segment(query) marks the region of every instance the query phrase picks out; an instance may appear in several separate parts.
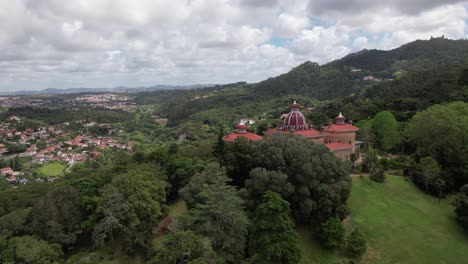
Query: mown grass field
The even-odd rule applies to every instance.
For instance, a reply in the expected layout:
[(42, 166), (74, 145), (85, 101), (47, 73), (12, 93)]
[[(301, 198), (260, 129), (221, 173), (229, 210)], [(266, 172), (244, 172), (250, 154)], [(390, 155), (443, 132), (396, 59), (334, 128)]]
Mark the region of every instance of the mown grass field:
[(38, 170), (39, 174), (45, 176), (59, 176), (62, 171), (66, 168), (66, 165), (63, 164), (59, 162), (50, 162), (41, 166)]
[[(453, 207), (450, 203), (454, 197), (444, 199), (439, 203), (436, 198), (425, 194), (414, 186), (411, 182), (405, 181), (403, 177), (388, 176), (385, 185), (372, 182), (367, 178), (354, 178), (351, 196), (348, 203), (351, 209), (352, 215), (346, 224), (348, 231), (357, 227), (367, 235), (369, 246), (368, 251), (361, 262), (365, 263), (468, 263), (468, 234), (456, 223), (454, 218)], [(300, 228), (298, 230), (302, 238), (301, 245), (303, 252), (303, 263), (332, 263), (345, 256), (344, 252), (337, 250), (333, 251), (322, 248), (313, 237), (310, 228)]]

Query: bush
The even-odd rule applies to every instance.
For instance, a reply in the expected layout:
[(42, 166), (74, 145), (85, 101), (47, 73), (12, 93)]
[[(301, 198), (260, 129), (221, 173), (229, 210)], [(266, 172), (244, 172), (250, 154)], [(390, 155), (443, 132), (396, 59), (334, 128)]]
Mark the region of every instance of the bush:
[(347, 239), (347, 248), (351, 256), (358, 258), (359, 258), (366, 252), (367, 246), (367, 242), (365, 236), (360, 232), (358, 228), (357, 228), (351, 233), (350, 233)]
[(340, 246), (344, 241), (345, 237), (345, 229), (343, 225), (339, 219), (333, 217), (331, 218), (330, 218), (325, 222), (321, 224), (319, 228), (318, 233), (320, 240), (325, 247), (332, 248)]
[(385, 180), (385, 173), (383, 169), (379, 168), (372, 171), (369, 177), (372, 180), (376, 182), (383, 183)]

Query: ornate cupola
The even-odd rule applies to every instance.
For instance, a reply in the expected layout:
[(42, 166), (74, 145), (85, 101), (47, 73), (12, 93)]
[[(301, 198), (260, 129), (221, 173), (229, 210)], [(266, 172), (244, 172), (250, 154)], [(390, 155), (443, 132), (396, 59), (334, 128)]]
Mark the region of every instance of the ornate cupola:
[(248, 126), (244, 123), (242, 119), (241, 119), (239, 124), (237, 126), (236, 124), (236, 129), (237, 129), (236, 133), (241, 134), (247, 133)]
[(338, 116), (335, 119), (335, 124), (341, 125), (345, 124), (345, 122), (346, 118), (343, 116), (341, 112), (340, 112)]
[(307, 121), (306, 123), (306, 119), (304, 116), (299, 110), (301, 106), (294, 101), (294, 102), (291, 106), (291, 110), (290, 112), (284, 120), (282, 125), (281, 128), (283, 131), (287, 131), (304, 130), (308, 128)]

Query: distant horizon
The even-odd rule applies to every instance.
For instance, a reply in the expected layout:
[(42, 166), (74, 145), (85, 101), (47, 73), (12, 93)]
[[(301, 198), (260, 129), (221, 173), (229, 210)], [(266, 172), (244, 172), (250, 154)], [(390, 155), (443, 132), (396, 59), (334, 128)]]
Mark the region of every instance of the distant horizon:
[(389, 50), (418, 39), (444, 36), (449, 39), (466, 39), (468, 35), (468, 2), (464, 0), (404, 1), (394, 0), (381, 3), (373, 1), (307, 0), (231, 0), (220, 2), (209, 0), (146, 1), (136, 2), (128, 0), (101, 0), (70, 3), (66, 5), (54, 0), (36, 1), (3, 1), (0, 10), (0, 20), (3, 29), (0, 33), (0, 92), (35, 91), (51, 88), (62, 89), (78, 87), (109, 87), (124, 86), (137, 87), (158, 84), (183, 86), (200, 83), (231, 83), (241, 81), (252, 83), (279, 75), (306, 61), (312, 61), (324, 64), (363, 49)]

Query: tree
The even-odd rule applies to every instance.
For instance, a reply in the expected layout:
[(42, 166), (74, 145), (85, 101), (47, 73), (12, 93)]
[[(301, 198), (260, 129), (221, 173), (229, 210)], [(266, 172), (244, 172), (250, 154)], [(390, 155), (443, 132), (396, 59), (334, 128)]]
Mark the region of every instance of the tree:
[(33, 233), (50, 242), (54, 243), (58, 243), (64, 246), (69, 246), (75, 243), (78, 235), (82, 232), (80, 225), (82, 219), (81, 198), (78, 190), (72, 187), (63, 187), (49, 192), (38, 201), (33, 207), (31, 213), (31, 222), (30, 226)]
[(189, 208), (193, 208), (196, 204), (203, 203), (205, 200), (207, 198), (199, 195), (204, 189), (212, 188), (211, 187), (224, 184), (231, 182), (231, 179), (228, 178), (226, 174), (226, 168), (221, 166), (217, 163), (210, 163), (206, 166), (205, 170), (200, 173), (196, 173), (190, 180), (187, 185), (180, 189), (179, 194), (186, 203)]
[(14, 237), (13, 240), (16, 247), (15, 254), (18, 262), (29, 263), (33, 264), (36, 263), (43, 263), (45, 264), (50, 263), (54, 263), (59, 260), (63, 253), (59, 244), (49, 244), (43, 240), (39, 240), (31, 236)]
[(330, 123), (330, 120), (328, 116), (320, 112), (314, 111), (310, 112), (309, 111), (306, 115), (307, 119), (311, 122), (314, 128), (315, 129), (319, 130), (323, 130), (323, 127)]
[(16, 259), (16, 256), (15, 251), (16, 247), (14, 241), (10, 239), (6, 239), (5, 237), (1, 236), (0, 237), (0, 263), (9, 264), (14, 264)]
[(419, 164), (418, 165), (419, 170), (423, 179), (424, 184), (426, 193), (428, 192), (428, 187), (429, 183), (433, 183), (440, 175), (440, 167), (436, 160), (429, 156), (421, 159)]
[(385, 181), (385, 172), (381, 166), (379, 165), (377, 166), (376, 166), (371, 170), (369, 178), (374, 181), (380, 183), (386, 182)]
[(332, 248), (340, 246), (344, 241), (345, 239), (345, 229), (342, 223), (339, 219), (333, 217), (331, 218), (330, 218), (325, 222), (321, 224), (318, 230), (318, 233), (320, 240), (325, 247)]
[(250, 171), (250, 177), (245, 183), (245, 187), (240, 190), (240, 194), (246, 201), (247, 206), (252, 210), (256, 208), (259, 203), (260, 203), (265, 192), (269, 190), (279, 194), (286, 200), (294, 191), (294, 187), (288, 180), (288, 176), (280, 171), (268, 171), (263, 168), (256, 168)]
[(213, 249), (209, 240), (192, 231), (175, 231), (167, 234), (161, 244), (156, 250), (156, 255), (153, 259), (149, 261), (149, 264), (154, 263), (154, 264), (165, 263), (169, 264), (190, 263), (197, 260), (205, 262), (201, 263), (220, 263)]
[[(133, 168), (124, 173), (114, 177), (111, 184), (123, 197), (128, 206), (128, 218), (125, 223), (125, 227), (128, 232), (124, 232), (125, 244), (125, 250), (130, 253), (138, 246), (146, 249), (150, 249), (153, 236), (152, 230), (158, 221), (164, 214), (166, 210), (166, 191), (166, 182), (162, 180), (163, 176), (156, 167), (148, 166), (141, 170), (141, 165), (137, 168)], [(122, 207), (118, 210), (124, 210)]]
[(346, 240), (346, 242), (347, 248), (352, 257), (360, 258), (366, 251), (367, 249), (367, 244), (366, 237), (360, 232), (358, 228), (357, 227), (354, 231), (349, 234)]
[(219, 126), (219, 128), (216, 146), (215, 147), (213, 151), (213, 155), (221, 160), (223, 159), (226, 152), (225, 147), (225, 141), (223, 140), (224, 134), (224, 128), (223, 126)]
[[(296, 135), (284, 134), (275, 134), (250, 144), (250, 151), (246, 154), (242, 148), (241, 153), (244, 157), (243, 162), (236, 162), (228, 164), (232, 171), (250, 171), (255, 168), (263, 168), (269, 172), (280, 172), (287, 176), (287, 180), (294, 188), (294, 192), (286, 199), (290, 203), (294, 218), (298, 221), (307, 222), (315, 220), (322, 221), (334, 216), (344, 219), (348, 212), (346, 204), (351, 188), (351, 180), (341, 161), (326, 147), (306, 140)], [(233, 156), (237, 155), (235, 149), (231, 149)], [(276, 176), (269, 179), (280, 179)]]
[(356, 161), (359, 159), (359, 154), (357, 153), (351, 153), (350, 156), (350, 160), (352, 164), (351, 171), (352, 172), (354, 170)]
[(255, 211), (252, 225), (250, 250), (253, 257), (253, 263), (276, 263), (280, 264), (299, 263), (301, 255), (298, 246), (299, 237), (294, 228), (294, 224), (290, 216), (290, 212), (289, 203), (281, 198), (279, 194), (267, 190), (263, 196), (262, 203), (257, 207)]
[[(191, 200), (189, 214), (189, 228), (210, 239), (213, 243), (213, 248), (219, 257), (229, 263), (237, 263), (243, 258), (249, 221), (243, 209), (243, 200), (239, 197), (235, 188), (227, 184), (228, 179), (224, 168), (220, 168), (218, 164), (212, 163), (207, 166), (207, 171), (193, 177), (188, 185), (181, 190), (184, 198), (188, 197)], [(211, 179), (207, 178), (208, 175), (214, 175)]]
[(463, 185), (468, 183), (468, 174), (464, 169), (464, 163), (468, 158), (468, 151), (466, 142), (468, 142), (468, 103), (462, 102), (454, 102), (444, 105), (434, 105), (423, 111), (416, 113), (409, 123), (408, 128), (409, 141), (415, 145), (419, 157), (430, 156), (437, 160), (441, 168), (441, 172), (444, 176), (444, 178), (449, 189), (457, 189)]
[(28, 218), (31, 210), (29, 208), (25, 209), (17, 209), (1, 217), (0, 218), (0, 234), (9, 237), (13, 236), (17, 236), (23, 233), (25, 229)]
[(169, 185), (168, 192), (168, 197), (171, 201), (177, 198), (177, 195), (180, 189), (186, 185), (189, 181), (190, 177), (192, 177), (196, 171), (195, 170), (196, 168), (191, 159), (177, 156), (172, 156), (168, 161), (165, 167), (165, 171), (168, 178)]
[(467, 184), (463, 186), (462, 186), (461, 190), (460, 190), (462, 194), (461, 198), (458, 201), (455, 210), (457, 217), (458, 222), (465, 228), (468, 229), (468, 184)]
[(395, 147), (400, 141), (399, 125), (392, 113), (389, 111), (382, 111), (375, 116), (372, 123), (372, 128), (377, 138), (380, 147), (385, 151), (389, 151)]
[(114, 234), (120, 231), (126, 231), (126, 223), (129, 217), (129, 205), (125, 200), (122, 194), (117, 191), (112, 185), (108, 185), (102, 192), (102, 196), (99, 200), (96, 212), (104, 216), (94, 227), (92, 235), (92, 239), (96, 246), (103, 246), (108, 237), (112, 241)]
[(446, 184), (444, 180), (440, 178), (437, 178), (434, 183), (434, 186), (436, 190), (438, 198), (439, 203), (440, 203), (440, 199), (443, 197), (445, 188), (446, 188)]

